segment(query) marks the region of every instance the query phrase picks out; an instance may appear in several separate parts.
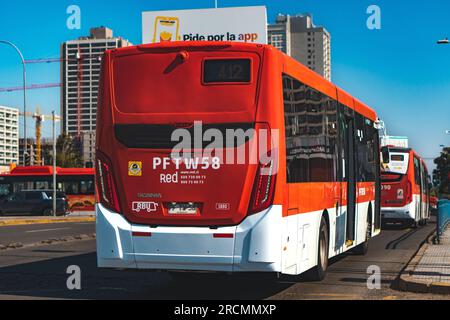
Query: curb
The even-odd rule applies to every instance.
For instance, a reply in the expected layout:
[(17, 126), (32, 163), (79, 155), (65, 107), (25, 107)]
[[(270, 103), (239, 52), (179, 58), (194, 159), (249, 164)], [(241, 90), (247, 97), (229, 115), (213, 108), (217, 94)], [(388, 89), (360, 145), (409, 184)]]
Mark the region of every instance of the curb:
[(414, 278), (412, 275), (417, 266), (420, 262), (426, 250), (432, 245), (428, 238), (427, 240), (402, 273), (399, 278), (398, 285), (400, 290), (408, 292), (421, 293), (430, 293), (435, 294), (450, 295), (450, 283), (436, 282), (422, 281)]
[(96, 220), (95, 216), (91, 216), (87, 217), (80, 217), (46, 218), (40, 218), (32, 219), (34, 218), (26, 219), (18, 219), (4, 220), (0, 220), (0, 227), (5, 226), (31, 225), (32, 224), (46, 224), (69, 223), (91, 222), (95, 222)]

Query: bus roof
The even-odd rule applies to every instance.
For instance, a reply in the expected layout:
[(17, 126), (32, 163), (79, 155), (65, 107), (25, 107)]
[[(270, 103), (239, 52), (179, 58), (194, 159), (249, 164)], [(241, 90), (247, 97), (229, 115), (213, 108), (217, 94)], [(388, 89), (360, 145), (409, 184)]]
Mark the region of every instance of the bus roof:
[[(371, 108), (342, 89), (338, 87), (329, 81), (291, 57), (283, 53), (282, 52), (288, 72), (292, 73), (291, 75), (315, 89), (327, 95), (359, 113), (373, 121), (377, 120), (376, 112)], [(267, 46), (274, 50), (278, 50), (271, 46)]]
[(172, 51), (179, 51), (184, 49), (213, 50), (252, 51), (261, 53), (266, 49), (275, 51), (284, 56), (285, 69), (294, 77), (315, 89), (329, 96), (373, 121), (377, 121), (377, 116), (375, 111), (367, 105), (362, 102), (313, 71), (296, 60), (281, 52), (272, 46), (268, 45), (236, 42), (221, 42), (199, 41), (189, 41), (187, 42), (179, 41), (177, 42), (167, 42), (152, 44), (148, 44), (109, 50), (107, 54), (112, 54), (112, 57), (126, 55), (141, 52), (155, 52), (171, 50)]
[[(53, 174), (53, 166), (31, 166), (27, 167), (19, 166), (15, 168), (9, 173), (0, 175), (1, 176), (48, 176)], [(94, 175), (94, 168), (63, 168), (57, 167), (56, 170), (57, 175), (66, 176), (77, 176)]]

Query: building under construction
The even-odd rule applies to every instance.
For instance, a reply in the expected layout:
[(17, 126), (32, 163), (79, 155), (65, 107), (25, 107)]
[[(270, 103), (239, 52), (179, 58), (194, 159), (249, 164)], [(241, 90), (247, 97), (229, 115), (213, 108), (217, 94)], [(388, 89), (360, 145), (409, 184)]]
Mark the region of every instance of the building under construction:
[(83, 37), (63, 43), (61, 47), (61, 100), (62, 132), (66, 133), (78, 138), (80, 142), (83, 161), (86, 166), (90, 166), (94, 163), (95, 155), (95, 138), (97, 105), (98, 87), (100, 78), (101, 58), (103, 54), (106, 50), (130, 46), (132, 44), (122, 38), (113, 36), (113, 30), (104, 27), (90, 29), (90, 37)]
[(53, 149), (53, 139), (49, 138), (41, 138), (39, 142), (36, 138), (27, 138), (28, 145), (27, 150), (27, 155), (25, 158), (25, 164), (23, 161), (24, 144), (24, 140), (22, 137), (19, 141), (19, 154), (20, 152), (19, 162), (18, 162), (20, 166), (39, 166), (52, 165)]

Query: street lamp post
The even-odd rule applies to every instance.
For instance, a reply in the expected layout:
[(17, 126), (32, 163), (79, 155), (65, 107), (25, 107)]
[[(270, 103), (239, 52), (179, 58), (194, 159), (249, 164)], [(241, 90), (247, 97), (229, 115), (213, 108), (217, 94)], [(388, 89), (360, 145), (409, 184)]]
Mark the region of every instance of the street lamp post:
[(56, 218), (57, 214), (57, 200), (57, 182), (56, 175), (57, 177), (56, 166), (56, 158), (57, 154), (56, 149), (56, 131), (55, 129), (56, 125), (56, 120), (55, 111), (53, 111), (52, 114), (52, 125), (53, 123), (52, 130), (53, 150), (53, 214)]
[(26, 84), (27, 86), (26, 79), (26, 65), (25, 60), (21, 52), (17, 46), (11, 42), (9, 41), (4, 40), (0, 40), (0, 43), (2, 43), (10, 46), (14, 48), (19, 55), (20, 56), (23, 68), (23, 100), (24, 107), (23, 105), (24, 111), (23, 117), (24, 125), (24, 144), (23, 161), (23, 165), (26, 166), (26, 157), (28, 150), (27, 135), (26, 114), (27, 109), (27, 105)]
[(53, 215), (56, 216), (57, 214), (57, 161), (57, 150), (56, 146), (57, 142), (56, 133), (56, 123), (57, 121), (61, 121), (61, 117), (56, 115), (55, 111), (53, 111), (52, 114), (52, 129), (53, 151)]

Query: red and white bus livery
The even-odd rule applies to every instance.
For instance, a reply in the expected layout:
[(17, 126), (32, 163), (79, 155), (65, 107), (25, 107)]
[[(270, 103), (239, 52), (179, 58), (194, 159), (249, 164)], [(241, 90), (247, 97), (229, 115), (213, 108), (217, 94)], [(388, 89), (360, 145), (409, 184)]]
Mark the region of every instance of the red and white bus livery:
[[(69, 211), (73, 212), (84, 211), (94, 211), (95, 202), (94, 169), (90, 168), (62, 168), (56, 167), (57, 190), (64, 192), (68, 198), (69, 206)], [(13, 167), (10, 173), (0, 174), (0, 197), (4, 197), (16, 192), (27, 190), (49, 190), (53, 189), (53, 167), (49, 166), (32, 166), (28, 167)]]
[(386, 147), (384, 149), (382, 176), (382, 217), (384, 222), (398, 222), (410, 224), (414, 226), (426, 224), (430, 217), (430, 181), (427, 167), (424, 161), (414, 150), (408, 148)]
[[(380, 202), (380, 154), (376, 112), (296, 61), (272, 47), (264, 45), (220, 42), (173, 42), (125, 48), (105, 52), (103, 63), (98, 112), (97, 141), (97, 250), (99, 267), (164, 270), (171, 271), (270, 272), (296, 275), (309, 270), (316, 279), (323, 279), (328, 266), (328, 259), (349, 250), (365, 254), (370, 237), (378, 235), (381, 229)], [(180, 157), (173, 154), (180, 141), (180, 131), (196, 137), (191, 152)], [(229, 161), (229, 155), (235, 155), (244, 150), (249, 150), (247, 161)], [(233, 142), (222, 147), (211, 147), (217, 140)], [(260, 152), (257, 140), (266, 142), (267, 153)]]

